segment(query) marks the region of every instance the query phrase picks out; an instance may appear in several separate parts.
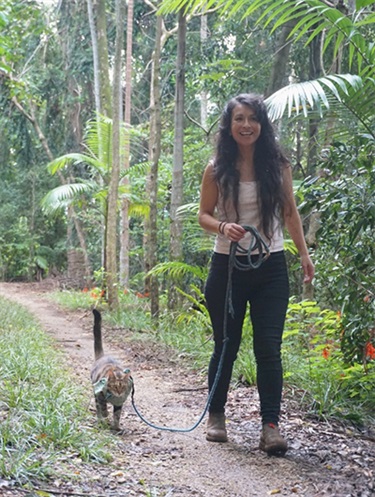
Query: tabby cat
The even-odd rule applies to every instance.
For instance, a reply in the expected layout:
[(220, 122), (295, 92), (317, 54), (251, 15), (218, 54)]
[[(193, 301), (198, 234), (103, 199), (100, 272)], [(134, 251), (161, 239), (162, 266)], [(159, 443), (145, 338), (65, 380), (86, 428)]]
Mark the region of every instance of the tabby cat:
[(91, 380), (93, 385), (96, 405), (97, 415), (99, 422), (107, 421), (108, 415), (107, 403), (113, 404), (113, 420), (112, 429), (120, 431), (120, 418), (123, 405), (132, 389), (133, 382), (129, 369), (123, 369), (118, 361), (112, 357), (104, 354), (102, 342), (101, 321), (101, 313), (97, 310), (93, 308), (94, 320), (94, 324), (93, 328), (94, 340), (95, 362), (91, 371)]

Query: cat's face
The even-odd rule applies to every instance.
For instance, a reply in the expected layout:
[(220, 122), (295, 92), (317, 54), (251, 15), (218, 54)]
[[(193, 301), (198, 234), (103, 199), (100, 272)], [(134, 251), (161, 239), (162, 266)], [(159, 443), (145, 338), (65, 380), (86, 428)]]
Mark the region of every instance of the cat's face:
[(123, 396), (124, 392), (128, 390), (132, 383), (131, 377), (129, 368), (122, 371), (120, 370), (110, 371), (108, 376), (107, 389), (112, 395), (118, 397)]
[(132, 381), (130, 370), (126, 368), (123, 372), (120, 368), (109, 370), (106, 375), (94, 384), (94, 391), (95, 395), (103, 393), (107, 401), (114, 405), (122, 405), (125, 401), (131, 391), (133, 382)]

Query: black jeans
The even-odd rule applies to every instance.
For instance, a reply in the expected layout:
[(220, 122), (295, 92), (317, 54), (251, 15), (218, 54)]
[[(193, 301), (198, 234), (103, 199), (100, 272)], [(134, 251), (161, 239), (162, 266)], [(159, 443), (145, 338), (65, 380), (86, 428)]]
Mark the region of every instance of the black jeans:
[[(208, 412), (224, 412), (234, 363), (240, 346), (244, 319), (248, 301), (250, 305), (250, 317), (252, 322), (254, 351), (257, 367), (257, 384), (260, 401), (260, 411), (263, 423), (278, 423), (279, 419), (283, 379), (281, 356), (282, 337), (289, 296), (289, 283), (284, 251), (274, 253), (257, 269), (246, 271), (234, 269), (232, 277), (232, 299), (234, 311), (234, 319), (228, 314), (227, 331), (228, 342), (220, 378)], [(208, 379), (210, 390), (214, 382), (223, 346), (223, 328), (225, 300), (228, 274), (228, 255), (214, 253), (205, 289), (205, 296), (212, 323), (215, 344), (209, 367)], [(238, 256), (239, 261), (246, 258)]]

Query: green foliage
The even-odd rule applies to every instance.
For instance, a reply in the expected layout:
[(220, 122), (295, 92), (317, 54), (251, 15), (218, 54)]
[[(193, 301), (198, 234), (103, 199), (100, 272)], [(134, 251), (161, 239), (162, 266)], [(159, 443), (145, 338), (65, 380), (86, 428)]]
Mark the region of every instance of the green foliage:
[(342, 353), (340, 344), (342, 329), (341, 314), (327, 309), (321, 309), (316, 302), (305, 301), (297, 302), (291, 300), (288, 310), (284, 335), (283, 355), (285, 382), (288, 387), (298, 391), (302, 391), (301, 399), (311, 412), (321, 417), (331, 417), (344, 418), (358, 424), (365, 424), (373, 415), (375, 407), (375, 401), (370, 392), (375, 388), (375, 356), (366, 366), (358, 364), (352, 366), (348, 366)]
[(368, 343), (375, 345), (374, 316), (375, 312), (375, 249), (374, 240), (375, 218), (375, 201), (373, 192), (375, 188), (374, 145), (359, 137), (353, 145), (336, 143), (327, 152), (327, 158), (322, 164), (322, 175), (306, 185), (302, 210), (307, 211), (315, 210), (319, 216), (319, 229), (317, 233), (317, 245), (314, 258), (316, 262), (317, 273), (316, 284), (316, 297), (321, 301), (333, 308), (340, 309), (342, 316), (342, 331), (341, 340), (342, 350), (347, 361), (363, 363), (365, 359), (365, 348)]
[(80, 388), (74, 385), (67, 372), (61, 368), (61, 357), (47, 336), (40, 330), (27, 312), (15, 304), (9, 305), (6, 300), (1, 299), (0, 314), (1, 329), (0, 340), (0, 354), (2, 358), (0, 369), (1, 386), (0, 394), (0, 473), (2, 477), (14, 479), (22, 484), (34, 477), (43, 479), (59, 473), (58, 453), (63, 450), (75, 457), (102, 462), (107, 461), (110, 456), (103, 450), (104, 437), (87, 429), (87, 407), (84, 402), (85, 394)]
[(345, 98), (349, 93), (349, 89), (353, 92), (357, 93), (363, 89), (363, 81), (358, 75), (345, 74), (347, 75), (329, 75), (313, 81), (308, 81), (292, 84), (282, 88), (266, 99), (269, 115), (271, 120), (275, 121), (279, 119), (287, 112), (288, 116), (297, 115), (302, 112), (305, 117), (314, 115), (313, 110), (315, 106), (315, 114), (320, 117), (323, 117), (323, 111), (324, 107), (328, 109), (333, 106), (332, 100), (327, 97), (327, 90), (329, 90), (339, 102), (343, 103)]
[[(63, 171), (68, 172), (70, 176), (76, 176), (77, 182), (59, 186), (50, 191), (42, 200), (42, 207), (48, 215), (60, 209), (64, 209), (69, 205), (77, 205), (82, 208), (85, 204), (83, 198), (86, 193), (94, 206), (95, 201), (99, 202), (100, 212), (105, 216), (112, 161), (112, 120), (103, 116), (99, 117), (88, 122), (84, 145), (87, 153), (69, 153), (55, 159), (46, 166), (52, 176)], [(147, 210), (144, 205), (142, 210), (137, 203), (137, 199), (131, 192), (128, 186), (120, 185), (119, 190), (119, 198), (129, 198), (137, 213), (145, 214)], [(126, 170), (122, 170), (121, 180), (124, 176), (139, 178), (140, 174), (144, 176), (148, 168), (148, 163), (133, 166)], [(122, 148), (130, 136), (124, 125), (121, 130)], [(82, 171), (84, 178), (79, 178), (75, 175), (75, 171)], [(130, 215), (133, 209), (130, 208)]]

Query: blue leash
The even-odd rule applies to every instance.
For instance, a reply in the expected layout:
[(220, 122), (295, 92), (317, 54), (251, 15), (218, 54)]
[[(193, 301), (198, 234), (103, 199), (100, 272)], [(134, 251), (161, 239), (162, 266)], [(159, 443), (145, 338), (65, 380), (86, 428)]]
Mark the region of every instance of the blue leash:
[[(253, 270), (259, 268), (264, 261), (270, 256), (270, 252), (269, 248), (256, 228), (252, 226), (243, 226), (244, 229), (251, 234), (250, 245), (248, 249), (244, 249), (238, 242), (231, 242), (228, 264), (228, 278), (225, 301), (225, 307), (223, 327), (224, 332), (223, 347), (215, 378), (204, 409), (198, 420), (190, 428), (177, 428), (173, 427), (159, 426), (148, 421), (139, 411), (135, 404), (134, 395), (135, 395), (134, 380), (132, 387), (131, 402), (134, 409), (139, 418), (147, 425), (158, 430), (164, 431), (188, 433), (197, 428), (202, 421), (208, 410), (217, 387), (221, 374), (225, 355), (229, 338), (227, 336), (227, 330), (228, 312), (234, 317), (234, 311), (232, 301), (232, 277), (233, 269), (237, 269), (243, 271)], [(239, 254), (246, 255), (247, 259), (245, 263), (238, 261), (235, 256)], [(255, 256), (250, 254), (255, 250), (259, 251)]]

